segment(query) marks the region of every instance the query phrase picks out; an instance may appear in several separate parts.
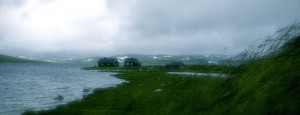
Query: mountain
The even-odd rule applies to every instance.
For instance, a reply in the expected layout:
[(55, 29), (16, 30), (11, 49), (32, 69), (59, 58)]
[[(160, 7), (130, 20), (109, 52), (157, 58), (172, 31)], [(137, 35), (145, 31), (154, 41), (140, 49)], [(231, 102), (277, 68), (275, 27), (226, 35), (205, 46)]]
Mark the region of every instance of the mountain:
[(25, 59), (14, 57), (1, 54), (0, 55), (0, 63), (41, 63), (41, 61), (32, 60), (28, 59)]

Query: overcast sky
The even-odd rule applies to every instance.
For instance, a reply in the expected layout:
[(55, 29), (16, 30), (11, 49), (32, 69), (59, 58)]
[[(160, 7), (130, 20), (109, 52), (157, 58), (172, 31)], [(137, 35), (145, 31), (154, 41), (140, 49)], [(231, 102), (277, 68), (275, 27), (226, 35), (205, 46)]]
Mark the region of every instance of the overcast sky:
[(81, 57), (96, 56), (109, 56), (119, 54), (171, 54), (175, 55), (184, 54), (237, 54), (252, 44), (258, 39), (263, 39), (272, 34), (279, 28), (287, 25), (296, 20), (300, 21), (300, 0), (183, 0), (78, 0), (0, 0), (0, 53), (9, 54), (26, 55), (55, 55)]

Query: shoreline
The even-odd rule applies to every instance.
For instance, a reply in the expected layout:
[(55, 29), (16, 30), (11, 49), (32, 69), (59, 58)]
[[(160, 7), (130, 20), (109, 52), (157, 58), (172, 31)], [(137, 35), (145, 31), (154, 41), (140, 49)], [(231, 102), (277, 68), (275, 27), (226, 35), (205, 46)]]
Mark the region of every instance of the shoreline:
[[(171, 75), (167, 74), (165, 69), (161, 69), (161, 67), (155, 67), (157, 68), (149, 67), (143, 67), (141, 68), (127, 68), (127, 70), (121, 70), (123, 71), (115, 70), (95, 70), (98, 72), (114, 72), (119, 71), (115, 74), (110, 75), (112, 76), (126, 81), (128, 81), (123, 83), (119, 84), (114, 87), (101, 88), (97, 89), (90, 94), (86, 96), (80, 100), (57, 106), (56, 108), (48, 110), (36, 111), (27, 111), (23, 113), (24, 115), (35, 114), (44, 114), (48, 113), (55, 114), (61, 114), (82, 113), (82, 112), (86, 113), (85, 108), (103, 108), (99, 110), (90, 109), (93, 110), (92, 114), (99, 114), (103, 112), (108, 113), (113, 113), (120, 114), (129, 112), (140, 113), (145, 113), (144, 109), (149, 108), (156, 108), (156, 104), (154, 103), (148, 105), (147, 103), (155, 100), (161, 100), (162, 102), (171, 101), (167, 98), (174, 95), (172, 94), (168, 94), (169, 90), (175, 93), (181, 89), (182, 85), (186, 82), (190, 82), (191, 80), (196, 83), (196, 82), (200, 82), (207, 81), (219, 83), (225, 81), (225, 79), (221, 80), (216, 80), (220, 78), (204, 77), (205, 78), (184, 77), (178, 77), (178, 75)], [(144, 111), (137, 111), (135, 112), (128, 108), (132, 103), (136, 103), (138, 108), (142, 107)], [(183, 80), (183, 84), (177, 84), (178, 86), (175, 85), (178, 80)], [(144, 103), (141, 105), (137, 104), (139, 103)], [(116, 108), (111, 110), (111, 107)], [(115, 106), (110, 106), (113, 105), (118, 104)]]

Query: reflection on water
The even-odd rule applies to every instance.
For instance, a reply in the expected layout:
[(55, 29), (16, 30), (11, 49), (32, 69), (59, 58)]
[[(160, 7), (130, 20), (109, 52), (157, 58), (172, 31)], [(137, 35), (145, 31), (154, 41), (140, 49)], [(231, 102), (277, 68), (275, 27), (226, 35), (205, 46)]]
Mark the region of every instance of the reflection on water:
[(216, 73), (203, 73), (189, 72), (167, 72), (167, 74), (183, 75), (186, 76), (198, 76), (209, 77), (207, 76), (212, 77), (216, 77), (225, 78), (230, 76), (228, 74)]
[[(57, 105), (80, 99), (85, 95), (91, 93), (93, 89), (98, 88), (102, 88), (115, 86), (126, 81), (110, 76), (115, 73), (90, 71), (84, 70), (80, 70), (81, 65), (69, 64), (43, 64), (0, 64), (0, 114), (19, 114), (24, 111), (30, 109), (36, 110), (53, 108)], [(56, 99), (59, 95), (64, 98)]]

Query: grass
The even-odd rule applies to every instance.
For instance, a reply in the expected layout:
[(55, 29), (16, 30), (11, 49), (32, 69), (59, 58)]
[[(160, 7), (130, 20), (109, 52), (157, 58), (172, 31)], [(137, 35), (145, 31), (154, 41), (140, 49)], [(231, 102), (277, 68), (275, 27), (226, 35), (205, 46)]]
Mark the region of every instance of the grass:
[[(207, 93), (213, 94), (212, 89), (218, 86), (213, 84), (218, 84), (221, 82), (225, 81), (225, 79), (221, 79), (205, 77), (201, 78), (193, 77), (181, 77), (165, 74), (165, 71), (161, 69), (150, 69), (146, 71), (138, 69), (134, 71), (125, 71), (117, 75), (120, 78), (125, 79), (130, 81), (129, 83), (123, 84), (116, 88), (103, 90), (99, 92), (96, 92), (80, 101), (71, 103), (63, 106), (60, 106), (53, 110), (47, 111), (41, 111), (35, 113), (46, 114), (113, 114), (138, 114), (136, 113), (145, 114), (166, 114), (189, 113), (197, 112), (196, 108), (204, 106), (205, 104), (214, 103), (215, 100), (211, 97), (206, 97)], [(31, 112), (27, 112), (24, 114), (31, 114), (36, 112)], [(178, 104), (180, 103), (184, 103), (184, 105)]]
[[(197, 72), (212, 73), (216, 72), (216, 73), (220, 72), (223, 73), (234, 73), (236, 66), (232, 66), (214, 65), (186, 65), (184, 69), (174, 70), (167, 70), (170, 71), (174, 71), (178, 72), (182, 71), (187, 72)], [(112, 66), (104, 67), (100, 67), (96, 66), (92, 67), (85, 67), (81, 69), (88, 70), (92, 70), (109, 71), (126, 71), (130, 70), (131, 71), (141, 70), (145, 71), (154, 70), (166, 70), (165, 67), (166, 66), (157, 65), (153, 65), (155, 66), (142, 66), (138, 67), (122, 66), (116, 67)]]
[(251, 115), (274, 114), (286, 114), (293, 115), (300, 114), (300, 73), (299, 69), (300, 65), (300, 38), (299, 37), (288, 44), (278, 53), (263, 59), (251, 61), (237, 67), (231, 66), (187, 66), (184, 71), (201, 72), (209, 72), (232, 73), (234, 77), (225, 78), (205, 77), (185, 77), (177, 75), (173, 75), (165, 74), (166, 70), (161, 66), (148, 67), (114, 68), (85, 68), (88, 69), (100, 69), (108, 71), (117, 69), (122, 70), (116, 77), (130, 81), (129, 83), (122, 84), (115, 88), (110, 88), (95, 92), (79, 101), (56, 107), (55, 109), (39, 111), (26, 111), (23, 115), (32, 115), (36, 114), (51, 115), (65, 115), (69, 114), (75, 115), (114, 114), (171, 114), (169, 115), (178, 114), (247, 114)]
[[(251, 62), (249, 63), (244, 71), (240, 72), (238, 77), (231, 82), (237, 88), (238, 94), (232, 99), (238, 101), (238, 103), (242, 103), (245, 105), (239, 107), (243, 112), (247, 112), (247, 110), (252, 110), (256, 109), (256, 112), (270, 114), (294, 114), (299, 113), (300, 107), (300, 72), (298, 69), (300, 66), (300, 47), (299, 49), (300, 41), (299, 37), (287, 45), (286, 45), (284, 50), (279, 54), (273, 56), (266, 60), (262, 60)], [(232, 106), (236, 105), (236, 103), (231, 103)]]

